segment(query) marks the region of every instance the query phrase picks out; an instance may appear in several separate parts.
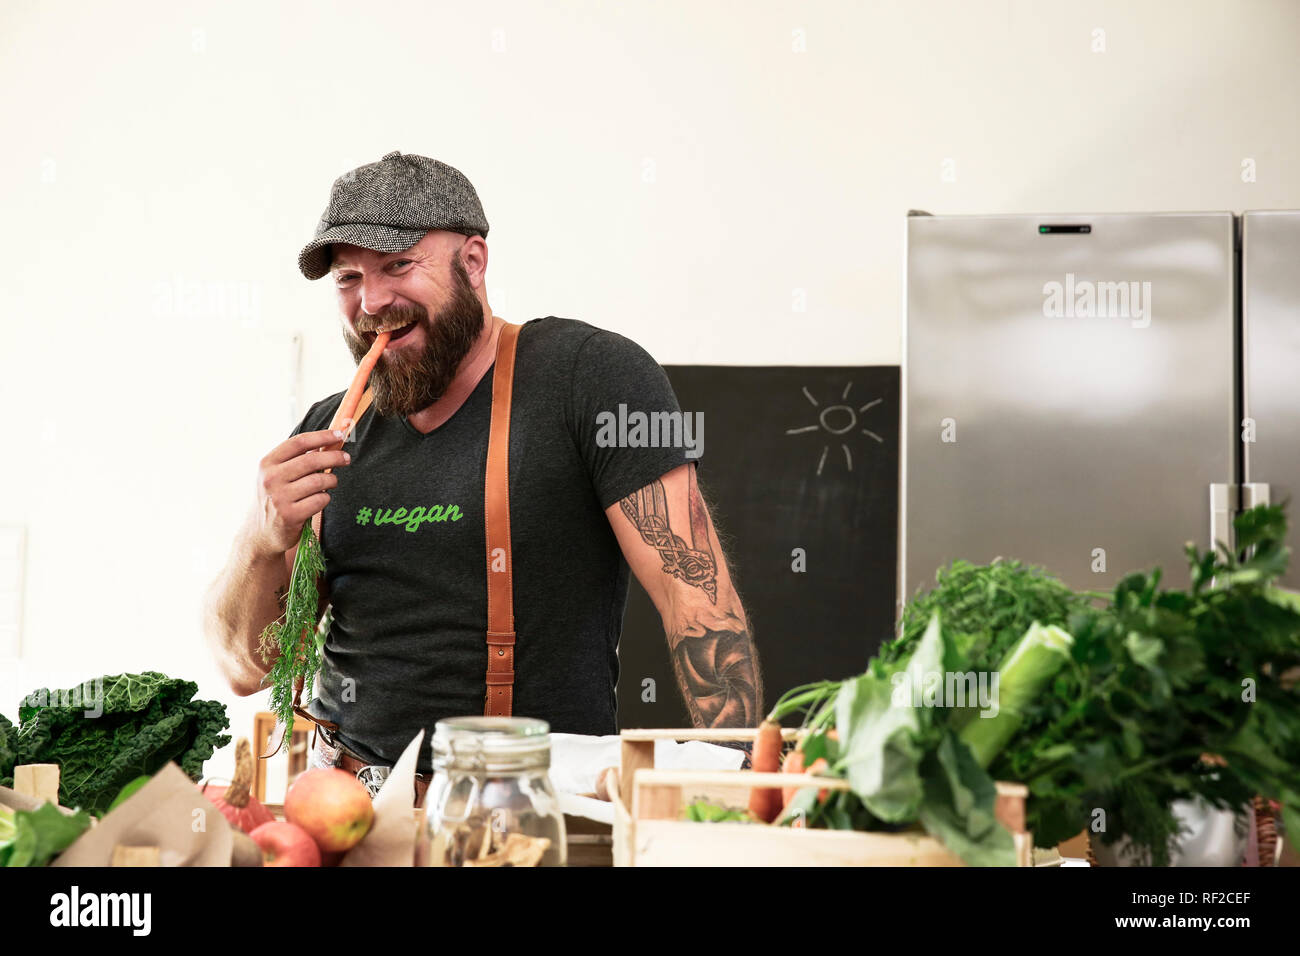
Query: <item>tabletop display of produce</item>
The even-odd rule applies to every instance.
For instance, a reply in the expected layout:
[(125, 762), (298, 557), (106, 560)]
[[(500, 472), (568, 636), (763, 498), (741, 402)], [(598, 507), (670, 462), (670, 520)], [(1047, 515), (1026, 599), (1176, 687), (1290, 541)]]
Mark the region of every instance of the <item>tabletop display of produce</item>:
[(0, 866), (45, 866), (83, 837), (94, 823), (137, 795), (158, 772), (170, 767), (183, 778), (200, 779), (204, 762), (229, 742), (226, 706), (216, 701), (193, 700), (198, 685), (154, 672), (104, 676), (67, 690), (36, 689), (21, 702), (17, 727), (0, 713), (0, 788), (14, 787), (16, 768), (49, 767), (57, 776), (57, 803), (9, 797), (13, 790), (0, 790)]
[[(1160, 589), (1160, 569), (1127, 575), (1111, 592), (1075, 592), (1042, 569), (1002, 559), (981, 567), (957, 561), (905, 605), (896, 639), (884, 645), (863, 674), (793, 688), (780, 698), (756, 731), (684, 731), (675, 736), (752, 740), (752, 771), (666, 777), (637, 755), (658, 731), (624, 733), (622, 773), (609, 777), (616, 814), (615, 858), (686, 862), (646, 843), (664, 824), (693, 826), (697, 847), (721, 833), (761, 863), (765, 845), (784, 862), (957, 862), (973, 865), (1025, 865), (1026, 841), (1049, 848), (1082, 832), (1132, 863), (1175, 863), (1183, 830), (1177, 806), (1190, 800), (1234, 813), (1263, 804), (1278, 808), (1282, 835), (1300, 833), (1300, 596), (1275, 586), (1288, 565), (1283, 508), (1261, 505), (1236, 518), (1237, 553), (1186, 548), (1192, 580), (1188, 589)], [(410, 794), (419, 735), (393, 770), (400, 782), (373, 798), (361, 782), (342, 770), (308, 770), (290, 784), (281, 820), (249, 794), (253, 759), (247, 740), (238, 741), (235, 777), (227, 783), (201, 782), (204, 761), (231, 741), (224, 704), (196, 699), (194, 683), (148, 672), (107, 676), (66, 691), (37, 690), (22, 701), (16, 726), (0, 714), (0, 865), (413, 865), (426, 838)], [(471, 839), (480, 864), (517, 865), (527, 855)], [(142, 827), (154, 838), (144, 847), (117, 839)], [(194, 813), (211, 824), (192, 828)], [(733, 804), (715, 794), (740, 794)]]
[[(1236, 518), (1239, 554), (1185, 549), (1192, 573), (1189, 590), (1160, 589), (1160, 570), (1128, 575), (1109, 593), (1073, 591), (1042, 569), (1006, 560), (979, 567), (960, 561), (938, 572), (935, 586), (905, 605), (898, 638), (884, 646), (861, 676), (796, 687), (779, 699), (754, 737), (754, 771), (802, 773), (839, 783), (837, 787), (752, 787), (746, 809), (690, 799), (684, 782), (682, 818), (707, 826), (768, 826), (930, 835), (969, 865), (1015, 864), (1012, 834), (996, 822), (997, 780), (1026, 785), (1026, 825), (1038, 847), (1052, 847), (1086, 830), (1096, 845), (1122, 848), (1126, 862), (1168, 865), (1182, 831), (1177, 809), (1181, 800), (1239, 812), (1259, 802), (1280, 807), (1283, 833), (1300, 834), (1300, 596), (1274, 586), (1287, 567), (1286, 522), (1281, 506), (1259, 506)], [(781, 719), (803, 714), (796, 747), (782, 758)], [(631, 815), (634, 783), (625, 767), (622, 790)]]

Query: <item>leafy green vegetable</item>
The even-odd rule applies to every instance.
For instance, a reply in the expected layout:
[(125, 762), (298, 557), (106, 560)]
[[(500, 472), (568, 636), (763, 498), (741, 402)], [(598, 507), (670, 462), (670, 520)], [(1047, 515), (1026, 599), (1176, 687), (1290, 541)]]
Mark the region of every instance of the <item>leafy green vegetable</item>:
[(11, 774), (17, 757), (15, 737), (17, 732), (13, 724), (0, 712), (0, 779), (7, 773)]
[[(1042, 569), (1002, 560), (983, 567), (959, 561), (938, 572), (934, 589), (916, 596), (903, 610), (898, 639), (885, 645), (862, 676), (795, 687), (773, 706), (772, 720), (803, 712), (805, 761), (827, 756), (831, 775), (849, 779), (853, 787), (819, 800), (816, 788), (800, 788), (783, 822), (801, 815), (808, 826), (890, 831), (919, 822), (968, 863), (1008, 861), (1003, 828), (989, 825), (996, 779), (1028, 785), (1027, 822), (1039, 845), (1051, 846), (1088, 828), (1107, 845), (1125, 837), (1157, 866), (1166, 862), (1179, 826), (1172, 804), (1200, 798), (1216, 807), (1240, 809), (1258, 794), (1280, 802), (1287, 831), (1300, 834), (1300, 595), (1275, 586), (1289, 559), (1283, 506), (1258, 506), (1235, 519), (1238, 552), (1186, 550), (1192, 581), (1188, 590), (1160, 589), (1161, 570), (1127, 575), (1110, 594), (1074, 592)], [(999, 717), (979, 719), (970, 706), (891, 705), (890, 694), (929, 671), (999, 673)]]
[(60, 804), (78, 806), (94, 814), (103, 814), (124, 785), (140, 775), (150, 776), (173, 760), (194, 780), (201, 779), (203, 762), (232, 738), (222, 733), (229, 725), (224, 704), (213, 701), (193, 700), (198, 685), (154, 672), (105, 676), (68, 690), (50, 691), (43, 688), (32, 693), (19, 706), (19, 731), (10, 739), (14, 754), (10, 763), (0, 765), (0, 784), (12, 786), (12, 769), (15, 764), (52, 763), (60, 764)]
[(1091, 606), (1097, 595), (1093, 592), (1076, 593), (1041, 567), (1000, 559), (986, 566), (977, 566), (961, 560), (937, 571), (935, 587), (912, 598), (903, 608), (898, 639), (881, 646), (878, 659), (889, 664), (909, 655), (919, 641), (936, 610), (942, 613), (944, 632), (958, 658), (977, 668), (988, 668), (1002, 659), (1034, 622), (1064, 626), (1072, 614)]
[(1160, 570), (1126, 576), (1116, 587), (1109, 607), (1075, 612), (1070, 628), (1075, 638), (1071, 663), (1027, 710), (1021, 730), (989, 768), (997, 779), (1021, 780), (1029, 786), (1028, 821), (1038, 843), (1049, 846), (1103, 820), (1105, 828), (1092, 834), (1108, 845), (1125, 836), (1157, 866), (1168, 862), (1170, 840), (1180, 833), (1170, 804), (1199, 796), (1215, 807), (1239, 809), (1257, 794), (1280, 800), (1289, 832), (1300, 833), (1300, 693), (1284, 676), (1300, 665), (1300, 611), (1273, 583), (1287, 566), (1286, 523), (1281, 506), (1259, 506), (1236, 518), (1239, 554), (1185, 548), (1192, 576), (1189, 590), (1160, 590)]
[(1035, 621), (996, 669), (996, 712), (986, 717), (971, 711), (959, 733), (960, 740), (970, 748), (979, 767), (986, 767), (1013, 737), (1023, 723), (1025, 712), (1069, 659), (1073, 639), (1070, 634), (1053, 625), (1044, 626)]
[[(844, 683), (836, 700), (836, 724), (842, 749), (834, 770), (843, 770), (855, 793), (872, 814), (887, 823), (914, 820), (924, 795), (919, 763), (924, 750), (923, 737), (931, 724), (932, 712), (910, 700), (903, 706), (895, 706), (895, 682), (881, 671), (871, 671)], [(912, 656), (899, 673), (899, 686), (910, 694), (911, 689), (924, 683), (927, 674), (942, 672), (944, 651), (937, 612)]]
[(702, 799), (686, 805), (682, 810), (682, 820), (694, 822), (737, 822), (754, 823), (754, 819), (745, 810), (720, 806)]
[(301, 533), (290, 581), (283, 617), (267, 626), (260, 637), (260, 650), (265, 660), (273, 662), (265, 680), (272, 686), (270, 708), (286, 727), (286, 740), (292, 731), (294, 721), (293, 704), (296, 681), (303, 680), (305, 699), (312, 699), (315, 676), (321, 665), (324, 638), (318, 632), (317, 614), (320, 598), (316, 580), (325, 569), (323, 554), (310, 522), (306, 522)]
[(132, 780), (125, 785), (109, 805), (108, 812), (110, 812), (118, 806), (127, 800), (146, 784), (150, 781), (151, 777), (143, 775)]
[(82, 810), (70, 815), (64, 813), (47, 801), (34, 811), (13, 810), (0, 805), (0, 866), (7, 867), (43, 866), (69, 846), (90, 826), (91, 817)]
[(926, 756), (925, 781), (926, 797), (919, 810), (919, 818), (928, 833), (937, 838), (950, 850), (972, 866), (1015, 866), (1015, 849), (1013, 836), (995, 818), (996, 783), (972, 757), (971, 751), (949, 730), (944, 733), (937, 748)]
[[(777, 717), (798, 709), (816, 710), (804, 723), (811, 731), (801, 743), (805, 766), (824, 756), (829, 764), (827, 775), (847, 778), (852, 790), (832, 792), (820, 800), (816, 786), (800, 788), (781, 822), (788, 824), (799, 818), (809, 827), (896, 831), (921, 823), (929, 833), (971, 865), (1014, 865), (1014, 838), (994, 817), (996, 784), (947, 725), (955, 711), (935, 691), (945, 686), (944, 675), (963, 663), (935, 609), (909, 654), (890, 663), (875, 658), (865, 674), (839, 683), (827, 682), (796, 689), (779, 701), (772, 714)], [(833, 718), (837, 739), (830, 736), (829, 722)]]

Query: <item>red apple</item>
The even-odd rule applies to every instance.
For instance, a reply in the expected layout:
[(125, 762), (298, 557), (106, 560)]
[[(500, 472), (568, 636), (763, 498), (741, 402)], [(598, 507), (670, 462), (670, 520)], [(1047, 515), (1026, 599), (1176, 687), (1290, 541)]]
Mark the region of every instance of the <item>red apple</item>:
[(354, 775), (337, 768), (319, 768), (305, 771), (295, 779), (286, 794), (284, 804), (285, 819), (304, 829), (324, 852), (347, 851), (357, 844), (367, 833), (373, 821), (374, 810), (369, 791)]
[(319, 849), (310, 835), (300, 827), (292, 823), (281, 821), (274, 821), (257, 826), (248, 836), (261, 848), (263, 855), (263, 865), (269, 867), (321, 867), (321, 857)]

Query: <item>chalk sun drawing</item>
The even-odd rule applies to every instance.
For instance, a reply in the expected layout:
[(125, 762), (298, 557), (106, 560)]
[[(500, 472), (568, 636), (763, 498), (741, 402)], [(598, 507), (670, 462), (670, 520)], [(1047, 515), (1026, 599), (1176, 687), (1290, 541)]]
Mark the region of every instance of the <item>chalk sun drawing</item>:
[[(792, 435), (823, 431), (832, 436), (845, 435), (858, 427), (860, 414), (881, 403), (884, 399), (876, 398), (857, 408), (846, 404), (852, 385), (850, 381), (846, 386), (837, 404), (823, 406), (815, 399), (806, 386), (800, 388), (812, 407), (819, 409), (818, 424), (802, 426), (786, 429), (785, 434)], [(817, 476), (821, 475), (831, 447), (829, 443), (823, 446), (817, 467)], [(853, 470), (852, 455), (848, 443), (840, 442), (848, 472)], [(860, 430), (878, 443), (883, 443), (884, 438), (865, 427)]]

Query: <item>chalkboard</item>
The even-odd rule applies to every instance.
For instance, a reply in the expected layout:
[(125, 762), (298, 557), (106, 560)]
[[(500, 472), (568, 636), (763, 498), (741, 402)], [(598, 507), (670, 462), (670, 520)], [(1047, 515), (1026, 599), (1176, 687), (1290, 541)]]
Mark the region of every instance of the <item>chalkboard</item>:
[[(869, 657), (893, 633), (897, 566), (899, 367), (821, 367), (665, 366), (683, 412), (703, 412), (705, 429), (699, 477), (741, 595), (761, 657), (765, 709), (790, 687), (816, 680), (846, 677), (864, 670)], [(673, 676), (661, 619), (643, 590), (633, 578), (621, 639), (618, 717), (620, 727), (675, 727), (692, 725)]]

